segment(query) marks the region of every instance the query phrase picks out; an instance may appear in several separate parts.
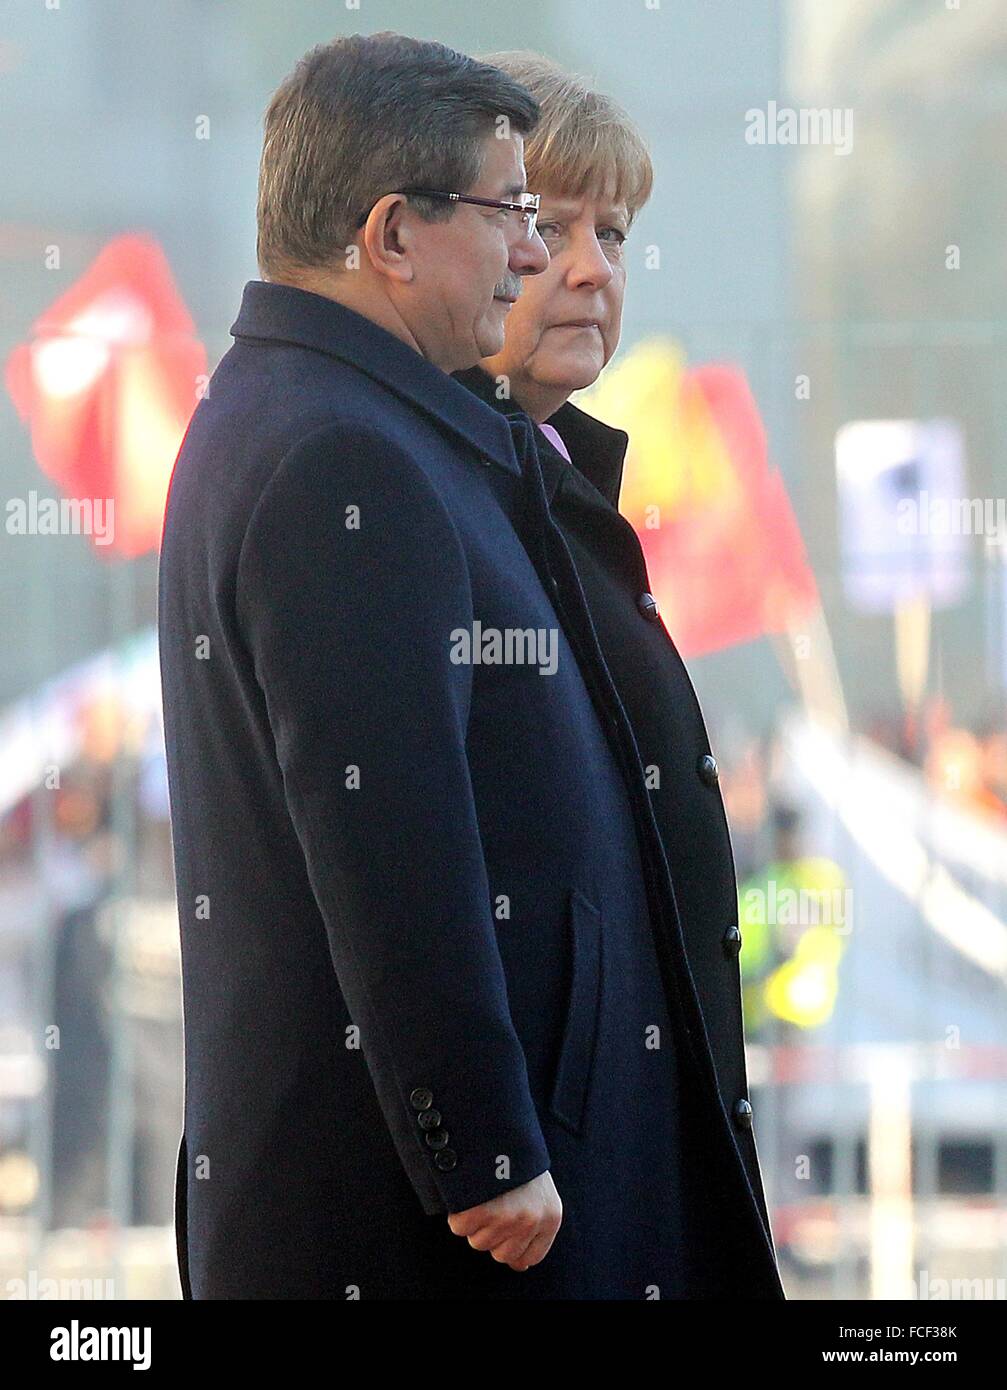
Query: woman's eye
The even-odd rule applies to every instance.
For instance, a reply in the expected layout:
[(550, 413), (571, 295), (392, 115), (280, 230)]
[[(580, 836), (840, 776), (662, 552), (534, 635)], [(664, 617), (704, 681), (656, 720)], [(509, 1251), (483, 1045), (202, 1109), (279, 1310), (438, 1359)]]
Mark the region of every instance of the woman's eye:
[(626, 240), (626, 235), (620, 228), (609, 226), (600, 229), (598, 233), (600, 239), (607, 233), (611, 233), (610, 241), (616, 245), (622, 245)]
[(554, 237), (559, 236), (561, 232), (560, 224), (553, 222), (542, 222), (540, 221), (536, 223), (536, 229), (543, 238)]

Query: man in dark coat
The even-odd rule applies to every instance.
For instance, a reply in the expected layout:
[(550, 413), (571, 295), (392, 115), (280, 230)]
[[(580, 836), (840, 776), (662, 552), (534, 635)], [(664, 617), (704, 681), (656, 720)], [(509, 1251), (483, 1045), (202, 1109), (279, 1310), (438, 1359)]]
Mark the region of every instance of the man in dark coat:
[[(576, 575), (557, 546), (530, 424), (506, 419), (446, 375), (500, 349), (506, 305), (546, 258), (522, 206), (521, 138), (536, 116), (521, 88), (443, 49), (380, 36), (316, 49), (276, 94), (267, 117), (259, 209), (259, 260), (267, 279), (246, 284), (234, 338), (193, 418), (174, 470), (165, 519), (158, 601), (165, 722), (182, 949), (187, 1099), (176, 1186), (176, 1232), (186, 1298), (574, 1298), (779, 1297), (773, 1255), (747, 1169), (720, 1101), (652, 825), (631, 727), (585, 620)], [(406, 186), (482, 199), (437, 209)], [(707, 1248), (688, 1240), (690, 1212), (709, 1232)]]

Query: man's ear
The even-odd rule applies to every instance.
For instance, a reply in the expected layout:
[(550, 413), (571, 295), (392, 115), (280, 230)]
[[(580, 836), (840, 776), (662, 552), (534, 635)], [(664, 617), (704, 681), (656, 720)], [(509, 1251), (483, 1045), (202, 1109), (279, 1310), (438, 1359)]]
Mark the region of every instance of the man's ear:
[(361, 238), (364, 251), (375, 271), (379, 274), (403, 283), (411, 282), (415, 273), (412, 261), (413, 239), (408, 214), (408, 202), (403, 194), (391, 193), (378, 200), (371, 209), (363, 229)]

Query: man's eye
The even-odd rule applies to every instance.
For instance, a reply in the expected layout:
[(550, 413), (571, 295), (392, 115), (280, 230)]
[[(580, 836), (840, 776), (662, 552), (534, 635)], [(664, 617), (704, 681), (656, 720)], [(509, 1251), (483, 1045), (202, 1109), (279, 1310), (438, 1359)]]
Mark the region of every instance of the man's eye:
[(612, 244), (621, 245), (626, 241), (626, 234), (620, 228), (609, 226), (600, 229), (598, 233), (600, 239), (605, 234), (610, 232)]
[(550, 237), (558, 237), (561, 233), (561, 225), (556, 222), (547, 222), (538, 221), (536, 224), (536, 229), (543, 238)]

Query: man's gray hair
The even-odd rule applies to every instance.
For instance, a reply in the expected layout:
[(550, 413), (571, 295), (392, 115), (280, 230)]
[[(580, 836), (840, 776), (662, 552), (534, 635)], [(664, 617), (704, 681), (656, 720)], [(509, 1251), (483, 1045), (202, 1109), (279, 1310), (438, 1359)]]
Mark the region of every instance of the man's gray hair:
[[(442, 45), (387, 33), (340, 38), (309, 50), (275, 92), (265, 113), (257, 208), (257, 257), (262, 278), (277, 279), (304, 267), (342, 268), (360, 220), (383, 195), (412, 185), (465, 193), (479, 181), (485, 136), (497, 132), (527, 135), (540, 119), (538, 103), (517, 81), (493, 67)], [(443, 200), (416, 200), (417, 211), (429, 221), (450, 218), (456, 205)]]

